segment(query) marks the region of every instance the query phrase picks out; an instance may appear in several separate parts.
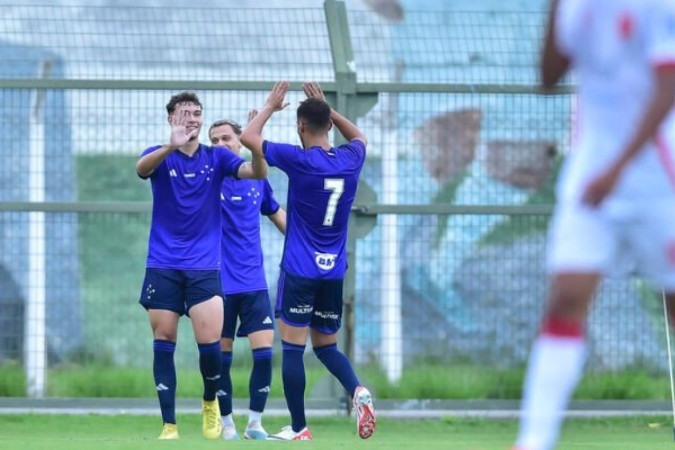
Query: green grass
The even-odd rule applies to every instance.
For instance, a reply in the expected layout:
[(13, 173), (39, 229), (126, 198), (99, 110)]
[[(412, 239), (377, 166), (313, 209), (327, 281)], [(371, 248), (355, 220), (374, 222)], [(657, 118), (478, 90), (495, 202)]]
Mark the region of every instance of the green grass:
[[(113, 416), (87, 415), (0, 415), (0, 448), (7, 450), (41, 449), (62, 450), (96, 449), (100, 450), (189, 448), (193, 450), (223, 448), (269, 448), (283, 443), (240, 441), (225, 444), (221, 441), (206, 441), (201, 436), (199, 415), (191, 414), (178, 417), (181, 440), (176, 442), (161, 442), (156, 440), (160, 427), (160, 417), (119, 415)], [(370, 448), (377, 449), (407, 449), (417, 447), (426, 450), (505, 450), (511, 445), (516, 434), (517, 424), (512, 420), (467, 419), (409, 420), (379, 419), (377, 432), (371, 439), (364, 441), (357, 437), (352, 421), (347, 418), (310, 418), (308, 422), (315, 441), (299, 444), (304, 448), (316, 448), (321, 450)], [(636, 417), (601, 420), (569, 420), (565, 425), (561, 441), (556, 450), (648, 450), (673, 448), (669, 418), (663, 417)], [(275, 431), (289, 422), (286, 418), (265, 417), (265, 425), (269, 431)], [(241, 431), (244, 425), (245, 417), (237, 417), (236, 422)]]
[[(496, 371), (474, 366), (420, 364), (405, 367), (399, 385), (390, 384), (382, 371), (375, 367), (358, 367), (357, 371), (360, 377), (373, 391), (378, 399), (443, 399), (447, 400), (520, 399), (524, 370), (508, 370)], [(155, 396), (150, 365), (148, 361), (148, 367), (119, 367), (96, 364), (67, 365), (54, 368), (49, 371), (47, 393), (48, 397), (150, 398)], [(668, 376), (653, 376), (642, 369), (612, 374), (608, 373), (586, 373), (575, 393), (576, 400), (669, 400), (670, 396)], [(24, 397), (26, 390), (25, 375), (18, 363), (0, 365), (0, 396), (13, 397)], [(193, 369), (178, 370), (178, 397), (197, 398), (202, 394), (202, 382), (195, 363)], [(309, 396), (322, 397), (321, 388), (330, 377), (327, 371), (313, 360), (313, 356), (306, 355), (307, 391)], [(235, 397), (247, 397), (250, 369), (250, 361), (237, 362), (231, 371)], [(283, 398), (280, 370), (277, 364), (274, 369), (270, 397)]]

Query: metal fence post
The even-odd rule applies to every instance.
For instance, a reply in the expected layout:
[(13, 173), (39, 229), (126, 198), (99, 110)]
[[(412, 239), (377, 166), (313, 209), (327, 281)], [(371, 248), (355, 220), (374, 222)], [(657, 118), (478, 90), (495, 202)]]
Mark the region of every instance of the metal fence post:
[[(377, 102), (378, 93), (357, 93), (357, 84), (356, 69), (345, 4), (341, 1), (325, 0), (324, 9), (331, 48), (333, 65), (335, 74), (335, 92), (326, 94), (337, 112), (355, 122), (366, 114)], [(365, 235), (375, 226), (374, 221), (352, 213), (350, 220), (350, 231), (347, 242), (348, 270), (345, 276), (344, 288), (343, 328), (340, 338), (340, 345), (349, 359), (353, 361), (354, 351), (354, 328), (355, 316), (356, 264), (355, 255), (357, 238)], [(342, 392), (337, 382), (332, 378), (331, 385), (331, 394), (338, 398), (342, 408), (349, 414), (351, 410), (350, 396)], [(367, 192), (366, 198), (374, 202), (374, 191), (361, 179), (356, 204), (363, 198), (363, 192)], [(344, 138), (337, 132), (335, 138), (336, 144), (344, 142)], [(361, 233), (355, 231), (358, 227)]]

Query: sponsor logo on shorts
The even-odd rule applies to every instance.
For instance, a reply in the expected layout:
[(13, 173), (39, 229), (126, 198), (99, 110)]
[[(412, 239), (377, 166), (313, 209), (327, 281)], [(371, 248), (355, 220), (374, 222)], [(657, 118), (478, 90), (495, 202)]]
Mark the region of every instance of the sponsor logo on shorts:
[(316, 316), (322, 319), (327, 319), (336, 320), (340, 317), (339, 316), (338, 314), (334, 312), (320, 311), (314, 311), (314, 316)]
[(308, 314), (312, 313), (313, 309), (313, 306), (307, 305), (300, 305), (293, 307), (289, 308), (289, 312), (295, 314)]
[(270, 317), (269, 316), (265, 316), (267, 317), (261, 322), (264, 324), (272, 324), (272, 321)]

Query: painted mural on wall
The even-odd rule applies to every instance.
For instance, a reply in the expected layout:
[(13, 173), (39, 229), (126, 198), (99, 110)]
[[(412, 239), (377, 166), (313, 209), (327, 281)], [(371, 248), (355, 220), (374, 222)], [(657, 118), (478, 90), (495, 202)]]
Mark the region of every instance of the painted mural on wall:
[[(518, 205), (551, 202), (551, 183), (559, 159), (569, 147), (570, 98), (467, 92), (455, 94), (406, 93), (381, 95), (377, 107), (361, 121), (371, 141), (363, 178), (381, 195), (384, 176), (382, 158), (396, 155), (399, 184), (395, 193), (399, 204)], [(515, 220), (501, 214), (439, 216), (423, 215), (398, 216), (404, 349), (407, 362), (419, 357), (441, 360), (475, 360), (507, 366), (523, 363), (543, 305), (546, 283), (543, 265), (545, 250), (545, 225), (540, 217)], [(315, 39), (316, 53), (306, 52), (295, 38), (282, 50), (265, 47), (279, 44), (278, 36), (250, 36), (251, 20), (261, 20), (262, 14), (246, 14), (246, 8), (272, 7), (281, 25), (277, 33), (303, 32), (302, 39), (325, 35), (322, 12), (316, 1), (296, 0), (293, 7), (316, 9), (304, 27), (288, 28), (292, 15), (284, 1), (201, 1), (191, 5), (195, 20), (210, 19), (210, 8), (235, 6), (238, 20), (178, 42), (170, 34), (182, 32), (181, 0), (160, 2), (176, 8), (154, 8), (156, 1), (129, 0), (130, 11), (104, 0), (85, 3), (106, 8), (69, 7), (60, 17), (83, 21), (78, 34), (62, 28), (57, 42), (72, 51), (52, 48), (56, 44), (35, 31), (50, 24), (35, 17), (25, 22), (22, 39), (32, 42), (16, 49), (38, 48), (35, 60), (55, 54), (54, 76), (100, 79), (193, 79), (196, 72), (202, 80), (267, 79), (280, 76), (300, 81), (310, 74), (318, 80), (330, 80), (333, 72), (326, 40)], [(457, 84), (530, 85), (536, 83), (535, 63), (546, 0), (347, 0), (358, 80)], [(135, 136), (139, 143), (121, 139), (104, 140), (100, 152), (117, 153), (139, 151), (150, 137), (165, 136), (167, 127), (158, 117), (168, 93), (118, 91), (99, 93), (105, 107), (86, 105), (89, 92), (48, 93), (52, 111), (50, 129), (58, 135), (59, 146), (48, 146), (60, 168), (50, 175), (49, 200), (73, 201), (71, 146), (80, 155), (92, 149), (87, 137), (95, 125), (98, 134)], [(620, 368), (644, 362), (662, 366), (660, 337), (651, 328), (649, 315), (634, 282), (608, 282), (602, 289), (590, 328), (594, 364), (599, 368)], [(381, 286), (382, 233), (379, 227), (359, 242), (357, 250), (357, 331), (355, 348), (360, 362), (370, 361), (379, 352), (381, 311), (389, 286)], [(50, 262), (50, 295), (66, 301), (49, 318), (58, 328), (65, 349), (80, 341), (75, 225), (55, 228), (55, 262)], [(15, 238), (26, 220), (4, 224), (3, 255), (16, 255), (17, 272), (8, 271), (18, 290), (16, 305), (25, 302), (26, 258)], [(245, 93), (200, 93), (209, 115), (225, 113), (242, 122), (252, 99)], [(270, 293), (274, 291), (283, 240), (273, 228), (263, 225)], [(118, 316), (140, 333), (148, 333), (144, 317), (130, 298)], [(126, 46), (99, 51), (101, 30), (125, 37)], [(285, 178), (272, 171), (271, 182), (279, 199), (285, 198)], [(295, 140), (291, 117), (285, 130), (272, 129), (276, 140)], [(131, 119), (105, 106), (139, 104)], [(21, 200), (26, 190), (4, 190), (2, 200)], [(27, 170), (21, 163), (3, 175), (14, 180)], [(26, 130), (18, 127), (10, 133), (12, 143), (21, 141)], [(32, 65), (11, 76), (34, 76), (36, 65)], [(29, 104), (27, 93), (19, 93), (11, 104)], [(118, 347), (114, 354), (121, 359), (132, 352)], [(608, 319), (606, 304), (612, 304), (612, 320)], [(8, 158), (17, 158), (7, 143)], [(38, 9), (24, 10), (21, 14), (37, 14)], [(627, 327), (608, 326), (625, 321)], [(144, 22), (143, 31), (132, 28)], [(62, 311), (74, 311), (66, 319)]]
[[(508, 232), (513, 220), (501, 215), (401, 217), (404, 229), (400, 235), (405, 359), (423, 358), (485, 361), (508, 366), (523, 364), (542, 311), (546, 288), (545, 257), (545, 228), (522, 221), (518, 233)], [(568, 146), (572, 112), (570, 99), (554, 99), (531, 95), (450, 95), (422, 108), (420, 94), (401, 94), (397, 99), (398, 141), (414, 145), (416, 157), (406, 159), (410, 172), (402, 169), (401, 178), (421, 171), (431, 180), (428, 198), (420, 199), (418, 184), (401, 182), (398, 194), (401, 203), (447, 202), (457, 205), (499, 205), (512, 206), (553, 202), (552, 187), (557, 163)], [(397, 81), (467, 83), (531, 85), (537, 82), (535, 66), (543, 15), (532, 12), (532, 1), (514, 8), (513, 2), (462, 2), (424, 1), (424, 5), (438, 14), (424, 13), (419, 2), (411, 0), (373, 0), (365, 2), (388, 23)], [(635, 281), (608, 280), (601, 288), (589, 326), (591, 349), (590, 365), (597, 369), (615, 369), (644, 364), (661, 367), (662, 342)], [(637, 325), (611, 328), (607, 311), (620, 314), (616, 320)], [(440, 65), (438, 53), (419, 49), (424, 43), (450, 55)], [(472, 26), (488, 36), (467, 42)], [(364, 332), (364, 338), (376, 349), (378, 334)], [(616, 348), (630, 348), (628, 354), (617, 355)], [(490, 239), (501, 232), (506, 238)], [(487, 8), (476, 12), (476, 3)]]

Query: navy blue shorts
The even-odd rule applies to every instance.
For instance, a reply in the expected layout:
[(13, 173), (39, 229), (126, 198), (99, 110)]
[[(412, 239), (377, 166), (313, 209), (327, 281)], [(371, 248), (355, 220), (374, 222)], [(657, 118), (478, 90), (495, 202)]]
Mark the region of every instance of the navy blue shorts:
[[(265, 330), (274, 330), (274, 324), (272, 308), (267, 290), (261, 290), (257, 291), (240, 293), (225, 296), (224, 303), (224, 322), (222, 336), (224, 338), (234, 339), (236, 330), (236, 336), (240, 337), (244, 337), (254, 332)], [(237, 331), (237, 321), (239, 318), (240, 324)]]
[(187, 270), (147, 268), (139, 302), (146, 310), (153, 309), (169, 310), (181, 315), (187, 314), (192, 306), (210, 299), (215, 296), (222, 296), (220, 270)]
[(325, 334), (333, 334), (340, 330), (343, 304), (343, 279), (312, 279), (300, 277), (289, 274), (282, 270), (279, 278), (275, 313), (275, 317), (280, 319), (288, 325), (299, 327), (309, 326)]

